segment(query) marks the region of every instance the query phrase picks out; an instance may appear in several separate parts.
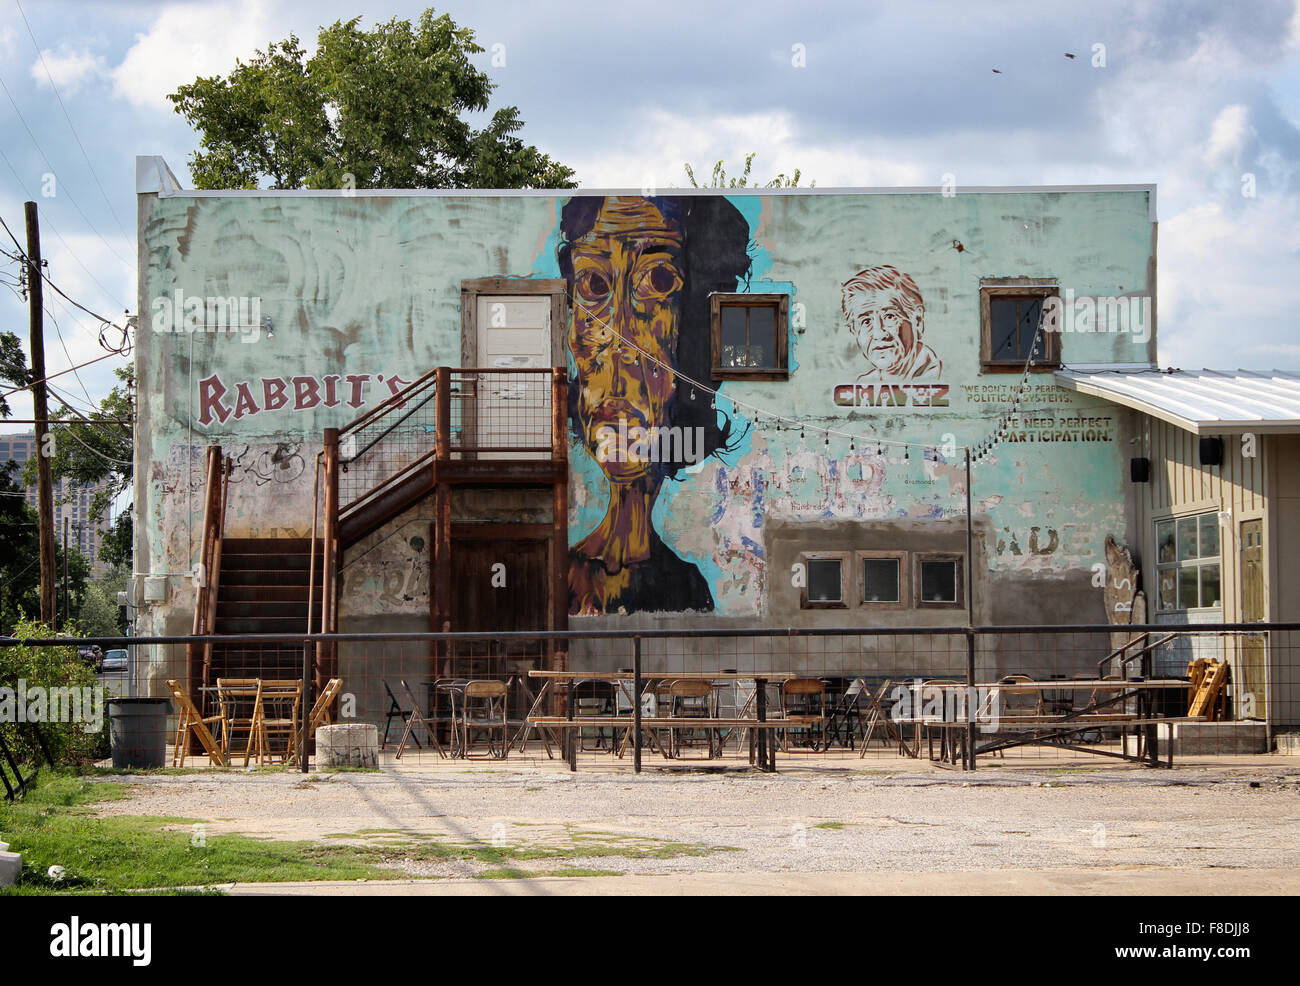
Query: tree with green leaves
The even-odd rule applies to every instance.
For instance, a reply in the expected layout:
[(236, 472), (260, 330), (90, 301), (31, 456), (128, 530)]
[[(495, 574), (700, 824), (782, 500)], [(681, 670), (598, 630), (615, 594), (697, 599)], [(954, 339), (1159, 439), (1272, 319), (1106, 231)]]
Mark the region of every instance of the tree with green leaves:
[[(0, 381), (20, 387), (28, 384), (28, 364), (19, 338), (11, 331), (0, 332)], [(3, 395), (0, 393), (0, 418), (11, 417), (11, 411)]]
[(360, 17), (320, 29), (316, 53), (308, 58), (296, 35), (270, 45), (247, 63), (240, 61), (228, 76), (200, 77), (167, 97), (200, 136), (200, 148), (190, 158), (192, 180), (201, 189), (253, 189), (268, 181), (271, 188), (574, 188), (573, 172), (516, 136), (523, 125), (517, 107), (498, 108), (485, 128), (475, 129), (464, 115), (487, 110), (495, 84), (469, 58), (485, 50), (475, 43), (472, 31), (428, 8), (415, 24), (395, 18), (368, 31), (359, 28)]
[[(731, 188), (760, 187), (757, 182), (750, 181), (753, 162), (758, 152), (752, 152), (746, 155), (742, 175), (728, 178), (722, 159), (716, 162), (708, 183), (701, 185), (697, 180), (695, 172), (689, 163), (684, 164), (685, 171), (692, 188)], [(795, 169), (792, 175), (788, 177), (782, 173), (760, 186), (766, 188), (798, 188), (801, 177), (801, 169)], [(815, 187), (816, 182), (812, 181), (808, 187)]]

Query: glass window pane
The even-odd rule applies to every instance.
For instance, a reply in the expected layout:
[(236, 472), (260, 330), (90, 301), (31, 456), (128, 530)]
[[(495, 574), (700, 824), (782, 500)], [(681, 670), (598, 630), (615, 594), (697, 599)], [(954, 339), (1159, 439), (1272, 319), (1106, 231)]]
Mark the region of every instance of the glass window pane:
[(1218, 607), (1220, 603), (1220, 569), (1218, 564), (1200, 566), (1200, 606), (1205, 607)]
[(841, 562), (837, 559), (813, 559), (808, 561), (808, 588), (807, 595), (810, 602), (838, 602), (842, 600), (841, 575)]
[(1177, 519), (1177, 561), (1191, 560), (1197, 558), (1197, 517)]
[(1158, 580), (1158, 608), (1162, 611), (1168, 611), (1177, 609), (1176, 572), (1173, 568), (1159, 571)]
[(1179, 609), (1189, 609), (1198, 607), (1199, 603), (1197, 571), (1195, 567), (1179, 569), (1178, 577), (1179, 589)]
[(991, 297), (990, 302), (990, 336), (991, 350), (989, 358), (993, 360), (1006, 360), (1013, 361), (1018, 359), (1019, 347), (1017, 343), (1017, 325), (1016, 298)]
[(1157, 554), (1157, 560), (1159, 564), (1171, 563), (1176, 560), (1175, 547), (1175, 526), (1173, 521), (1161, 521), (1156, 524)]
[(957, 569), (955, 561), (945, 560), (921, 561), (921, 599), (927, 602), (957, 602)]
[(899, 560), (895, 558), (869, 558), (863, 560), (863, 602), (898, 602), (900, 597), (899, 590)]
[(725, 305), (721, 307), (721, 351), (722, 365), (728, 367), (742, 367), (748, 365), (748, 359), (746, 333), (746, 315), (744, 306)]
[(775, 307), (753, 307), (749, 309), (749, 366), (770, 368), (775, 366), (776, 340), (776, 326)]
[(1199, 556), (1203, 558), (1219, 556), (1219, 526), (1216, 514), (1207, 514), (1200, 517), (1200, 549)]

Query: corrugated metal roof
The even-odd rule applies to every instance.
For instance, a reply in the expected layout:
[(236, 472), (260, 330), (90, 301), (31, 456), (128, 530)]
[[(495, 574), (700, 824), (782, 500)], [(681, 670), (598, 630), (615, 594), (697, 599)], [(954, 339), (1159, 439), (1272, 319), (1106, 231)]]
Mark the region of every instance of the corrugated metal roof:
[(1056, 382), (1062, 387), (1115, 402), (1172, 423), (1198, 434), (1255, 432), (1264, 433), (1300, 433), (1300, 372), (1279, 370), (1193, 371), (1135, 368), (1130, 365), (1104, 370), (1096, 366), (1061, 369), (1055, 373)]

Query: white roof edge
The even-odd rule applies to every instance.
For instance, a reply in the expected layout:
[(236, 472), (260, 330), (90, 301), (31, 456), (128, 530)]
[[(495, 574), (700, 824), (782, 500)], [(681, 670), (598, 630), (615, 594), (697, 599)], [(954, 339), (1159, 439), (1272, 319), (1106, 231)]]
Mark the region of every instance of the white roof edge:
[[(1153, 394), (1150, 400), (1111, 386), (1098, 378), (1101, 374), (1113, 372), (1117, 378), (1131, 377), (1140, 373), (1157, 374), (1156, 379), (1167, 378), (1179, 379), (1179, 371), (1168, 373), (1153, 365), (1137, 364), (1094, 365), (1062, 368), (1054, 373), (1055, 382), (1065, 389), (1096, 397), (1130, 408), (1175, 425), (1196, 435), (1245, 433), (1290, 434), (1300, 433), (1300, 418), (1220, 418), (1216, 417), (1190, 418), (1159, 402), (1159, 398), (1167, 395)], [(1203, 370), (1202, 374), (1234, 378), (1232, 371)], [(1237, 375), (1254, 373), (1258, 371), (1237, 371)], [(1183, 374), (1181, 379), (1187, 379), (1189, 375)]]
[[(622, 196), (638, 197), (663, 195), (680, 196), (712, 195), (743, 196), (858, 195), (937, 195), (955, 197), (965, 194), (1068, 193), (1103, 193), (1148, 192), (1149, 219), (1153, 222), (1157, 220), (1156, 203), (1157, 187), (1155, 183), (979, 186), (939, 186), (766, 188), (762, 187), (728, 188), (663, 187), (650, 190), (643, 188), (509, 189), (354, 189), (291, 189), (213, 190), (183, 189), (160, 156), (137, 156), (137, 193), (157, 193), (160, 197), (181, 196), (197, 198), (220, 197), (393, 197), (416, 196), (443, 197), (489, 197)], [(157, 182), (143, 188), (140, 179), (141, 162), (155, 162), (171, 179), (171, 188), (159, 188)]]

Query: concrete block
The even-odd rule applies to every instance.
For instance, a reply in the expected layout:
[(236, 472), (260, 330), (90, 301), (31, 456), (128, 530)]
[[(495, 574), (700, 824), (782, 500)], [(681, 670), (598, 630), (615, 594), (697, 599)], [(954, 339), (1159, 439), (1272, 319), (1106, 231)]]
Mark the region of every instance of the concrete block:
[(14, 886), (21, 872), (22, 864), (21, 854), (8, 851), (0, 851), (0, 887)]
[[(1201, 755), (1241, 755), (1267, 753), (1267, 729), (1263, 722), (1241, 721), (1237, 722), (1220, 722), (1157, 724), (1160, 759), (1166, 758), (1172, 729), (1173, 750), (1175, 757)], [(1125, 740), (1125, 753), (1131, 753), (1136, 749), (1132, 735)]]
[(321, 768), (345, 766), (354, 767), (378, 767), (378, 729), (374, 724), (360, 723), (320, 726), (315, 733), (317, 766)]
[(1280, 733), (1275, 735), (1275, 752), (1282, 755), (1296, 756), (1300, 756), (1300, 734), (1296, 733)]

